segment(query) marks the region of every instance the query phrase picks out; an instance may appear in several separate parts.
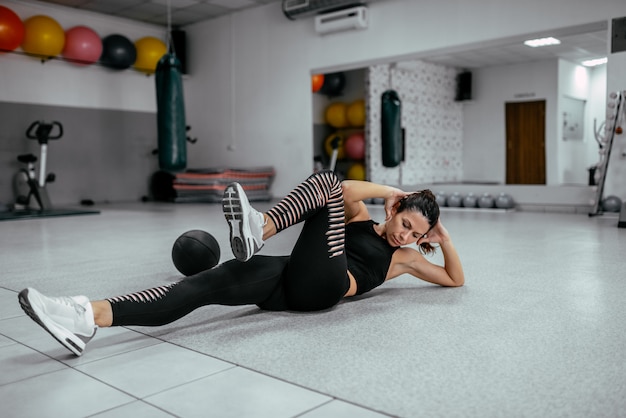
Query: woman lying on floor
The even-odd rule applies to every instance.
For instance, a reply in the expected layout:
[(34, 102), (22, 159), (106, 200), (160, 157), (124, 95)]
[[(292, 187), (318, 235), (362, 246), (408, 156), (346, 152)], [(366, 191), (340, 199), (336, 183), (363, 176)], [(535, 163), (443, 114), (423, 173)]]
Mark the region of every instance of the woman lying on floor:
[[(175, 283), (130, 294), (92, 302), (85, 296), (63, 297), (48, 297), (29, 287), (19, 293), (19, 302), (26, 313), (74, 354), (80, 356), (98, 327), (131, 325), (156, 326), (170, 323), (205, 305), (216, 304), (231, 306), (253, 304), (267, 310), (313, 311), (331, 308), (344, 298), (368, 292), (386, 281), (407, 273), (426, 281), (443, 286), (463, 286), (464, 274), (459, 257), (448, 232), (439, 219), (439, 209), (434, 195), (428, 190), (409, 193), (393, 187), (358, 181), (340, 181), (332, 171), (322, 171), (312, 175), (264, 214), (251, 207), (241, 186), (235, 182), (226, 188), (223, 200), (224, 213), (230, 228), (230, 238), (234, 259)], [(301, 221), (305, 223), (290, 256), (255, 256), (268, 238)], [(373, 198), (385, 198), (386, 223), (377, 223), (372, 220), (364, 201)], [(437, 244), (443, 253), (444, 267), (431, 263), (423, 256), (436, 250), (431, 244)], [(417, 243), (419, 250), (406, 246)]]

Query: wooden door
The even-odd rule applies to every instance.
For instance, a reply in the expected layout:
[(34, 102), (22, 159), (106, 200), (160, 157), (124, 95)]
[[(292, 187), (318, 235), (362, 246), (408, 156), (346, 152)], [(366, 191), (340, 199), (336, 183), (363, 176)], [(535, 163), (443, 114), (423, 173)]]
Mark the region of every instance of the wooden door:
[(546, 184), (545, 141), (545, 100), (541, 101), (506, 103), (506, 184)]

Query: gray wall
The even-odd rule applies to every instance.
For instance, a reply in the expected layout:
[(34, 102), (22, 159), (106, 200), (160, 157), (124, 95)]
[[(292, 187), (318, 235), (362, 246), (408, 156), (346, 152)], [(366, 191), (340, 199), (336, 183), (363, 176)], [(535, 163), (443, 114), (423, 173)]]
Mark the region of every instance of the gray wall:
[(90, 199), (97, 202), (114, 201), (136, 201), (149, 192), (149, 180), (152, 173), (158, 169), (158, 157), (151, 155), (157, 144), (155, 113), (11, 103), (0, 102), (0, 203), (7, 204), (14, 202), (13, 177), (22, 164), (17, 161), (17, 154), (32, 153), (39, 156), (39, 143), (35, 140), (28, 140), (25, 134), (28, 127), (36, 120), (59, 121), (64, 127), (64, 136), (58, 140), (49, 141), (46, 171), (56, 173), (56, 181), (47, 187), (53, 205), (76, 205), (83, 199)]

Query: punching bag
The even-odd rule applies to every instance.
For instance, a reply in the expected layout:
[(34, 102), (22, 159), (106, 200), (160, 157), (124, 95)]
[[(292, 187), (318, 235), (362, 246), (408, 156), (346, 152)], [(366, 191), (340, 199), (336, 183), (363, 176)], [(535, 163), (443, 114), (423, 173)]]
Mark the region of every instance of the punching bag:
[(399, 165), (403, 158), (403, 138), (401, 124), (401, 102), (398, 93), (393, 90), (387, 90), (382, 94), (381, 101), (381, 128), (382, 158), (383, 166), (388, 167), (395, 167)]
[(181, 63), (174, 54), (165, 54), (157, 64), (155, 75), (157, 99), (157, 116), (159, 166), (162, 171), (176, 172), (185, 170), (187, 162), (186, 143), (186, 126), (181, 68)]

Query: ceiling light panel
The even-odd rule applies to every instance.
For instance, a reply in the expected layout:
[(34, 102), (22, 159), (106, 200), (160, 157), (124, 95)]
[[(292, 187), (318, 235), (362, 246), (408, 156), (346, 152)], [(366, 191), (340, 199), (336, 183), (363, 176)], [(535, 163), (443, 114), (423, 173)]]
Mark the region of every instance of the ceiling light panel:
[(561, 43), (560, 40), (557, 39), (553, 37), (547, 37), (545, 38), (541, 38), (529, 40), (524, 41), (524, 44), (530, 47), (541, 47), (553, 45), (557, 45)]

